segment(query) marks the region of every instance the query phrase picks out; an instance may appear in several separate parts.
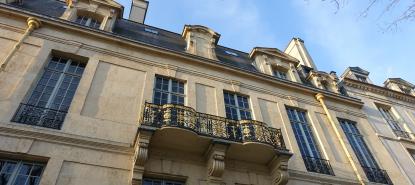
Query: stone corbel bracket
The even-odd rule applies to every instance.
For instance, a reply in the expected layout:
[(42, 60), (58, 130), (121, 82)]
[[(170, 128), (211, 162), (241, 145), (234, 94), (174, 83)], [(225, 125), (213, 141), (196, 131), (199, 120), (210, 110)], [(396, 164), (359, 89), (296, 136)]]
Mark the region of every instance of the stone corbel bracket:
[(225, 161), (226, 153), (228, 146), (228, 145), (220, 143), (212, 143), (208, 150), (206, 154), (207, 166), (208, 175), (210, 180), (219, 181), (221, 181), (223, 173), (225, 169)]
[(272, 181), (272, 185), (284, 185), (288, 183), (289, 176), (288, 171), (288, 161), (292, 154), (279, 154), (281, 155), (276, 155), (269, 164), (268, 166), (269, 166), (271, 173)]
[(151, 131), (139, 130), (138, 133), (134, 148), (135, 152), (133, 160), (132, 170), (133, 174), (132, 175), (132, 179), (136, 181), (141, 181), (144, 171), (144, 167), (146, 162), (148, 158), (149, 145), (151, 137), (153, 133)]

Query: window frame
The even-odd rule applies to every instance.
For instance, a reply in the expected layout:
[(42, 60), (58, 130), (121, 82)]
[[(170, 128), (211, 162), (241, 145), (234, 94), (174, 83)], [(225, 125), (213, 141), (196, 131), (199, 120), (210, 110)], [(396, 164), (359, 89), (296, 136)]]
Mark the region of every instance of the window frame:
[(409, 134), (400, 124), (399, 117), (400, 116), (393, 112), (393, 111), (391, 106), (388, 106), (375, 103), (376, 106), (379, 112), (382, 116), (382, 118), (386, 121), (393, 132), (397, 137), (402, 137), (411, 139), (410, 138)]
[[(289, 106), (286, 106), (286, 109), (287, 115), (291, 125), (294, 132), (294, 136), (296, 137), (297, 143), (299, 145), (300, 151), (302, 156), (317, 158), (321, 158), (322, 160), (322, 155), (319, 144), (316, 139), (313, 132), (312, 125), (309, 123), (308, 112), (309, 111), (298, 108)], [(300, 146), (299, 139), (296, 134), (297, 131), (293, 124), (299, 124), (303, 127), (300, 128), (301, 133), (304, 138), (302, 139), (312, 139), (311, 143), (314, 143), (315, 151), (316, 152), (314, 155), (312, 149), (308, 146), (310, 146), (310, 141), (306, 141), (303, 143), (308, 145), (306, 147), (308, 152), (302, 151), (301, 147), (302, 148), (304, 149), (304, 147)], [(296, 120), (292, 120), (290, 115), (292, 115), (289, 111), (289, 110), (293, 110), (294, 111)], [(305, 133), (305, 128), (307, 128), (309, 133), (310, 138), (306, 138), (308, 137)], [(305, 114), (302, 116), (303, 120), (301, 120), (299, 116), (299, 112), (301, 112)]]
[[(160, 103), (156, 102), (156, 92), (160, 93), (161, 95), (164, 93), (168, 94), (167, 95), (167, 102), (165, 103), (164, 104), (173, 104), (186, 106), (186, 81), (174, 78), (164, 76), (160, 75), (156, 75), (154, 79), (153, 93), (153, 97), (152, 99), (153, 103), (160, 105), (163, 105), (163, 103), (161, 101), (163, 100), (162, 97), (158, 98), (160, 101)], [(161, 87), (161, 89), (157, 89), (157, 78), (161, 78), (163, 80), (168, 80), (168, 87), (167, 91), (165, 90)], [(179, 84), (183, 84), (183, 94), (182, 94), (178, 92), (173, 92), (173, 82), (177, 82)], [(172, 96), (182, 97), (183, 99), (183, 104), (177, 103), (173, 103), (172, 100)], [(180, 86), (177, 87), (180, 88)]]
[[(97, 16), (90, 16), (93, 14), (89, 12), (81, 12), (76, 15), (74, 22), (80, 25), (81, 25), (92, 28), (97, 29), (101, 29), (101, 27), (103, 23), (103, 19)], [(82, 17), (81, 21), (78, 21), (80, 17)], [(84, 22), (83, 24), (83, 20), (87, 20)], [(99, 23), (98, 25), (97, 27), (97, 23)]]
[[(245, 95), (238, 93), (224, 90), (223, 92), (225, 109), (226, 118), (234, 120), (253, 120), (252, 112), (250, 102), (250, 97), (247, 95)], [(241, 107), (241, 105), (239, 105), (239, 97), (247, 99), (245, 100), (247, 101), (242, 103), (245, 104), (245, 102), (248, 106), (248, 108), (244, 107)], [(234, 105), (226, 103), (226, 94), (227, 94), (231, 95)], [(227, 108), (232, 109), (237, 112), (236, 113), (237, 118), (235, 119), (233, 116), (232, 111), (230, 112), (227, 111)], [(245, 113), (244, 119), (242, 119), (242, 115), (241, 111), (244, 111)], [(246, 113), (250, 113), (248, 115), (248, 117)], [(229, 113), (230, 117), (228, 115)]]
[[(391, 184), (390, 179), (386, 171), (381, 169), (376, 156), (373, 155), (372, 150), (367, 144), (363, 134), (361, 134), (357, 124), (357, 122), (350, 120), (341, 118), (337, 118), (344, 133), (353, 151), (365, 173), (369, 181), (379, 183), (387, 184)], [(373, 176), (373, 173), (378, 174), (377, 176)], [(380, 176), (380, 171), (383, 176)], [(382, 180), (384, 182), (378, 182)]]
[(282, 70), (283, 69), (274, 68), (273, 71), (274, 76), (280, 79), (289, 80), (288, 75), (288, 71)]
[[(69, 75), (73, 77), (79, 77), (79, 80), (75, 89), (73, 90), (75, 91), (73, 95), (72, 94), (71, 102), (69, 102), (68, 109), (66, 112), (68, 112), (71, 104), (76, 94), (77, 89), (80, 85), (81, 79), (85, 70), (87, 63), (79, 60), (75, 60), (69, 57), (66, 57), (58, 55), (52, 55), (48, 60), (47, 64), (45, 65), (41, 74), (31, 90), (30, 90), (25, 99), (23, 102), (30, 105), (42, 107), (42, 108), (53, 109), (52, 107), (51, 107), (58, 94), (58, 92), (60, 88), (64, 82), (64, 79), (65, 75)], [(42, 78), (43, 80), (43, 75), (47, 72), (59, 73), (59, 77), (51, 93), (51, 95), (47, 101), (47, 104), (44, 106), (40, 106), (36, 103), (37, 104), (30, 104), (30, 102), (29, 102), (35, 91), (37, 86), (40, 85)], [(61, 59), (67, 60), (64, 67), (61, 71), (59, 70), (48, 68), (49, 63), (50, 64), (54, 57), (59, 58), (59, 59), (58, 63)], [(78, 74), (74, 73), (68, 72), (69, 67), (70, 67), (72, 62), (83, 63), (84, 65), (81, 73)], [(66, 97), (67, 92), (69, 88), (65, 91), (65, 93), (64, 97)], [(70, 82), (69, 87), (71, 84)], [(61, 109), (56, 109), (59, 110)]]
[(11, 121), (18, 123), (55, 129), (61, 129), (66, 115), (69, 111), (81, 81), (82, 77), (87, 66), (87, 62), (83, 59), (80, 59), (76, 57), (68, 57), (64, 54), (52, 54), (48, 59), (42, 70), (39, 73), (37, 80), (32, 83), (31, 88), (25, 96), (19, 107), (16, 111)]
[[(29, 179), (31, 178), (35, 178), (39, 179), (37, 185), (39, 185), (42, 177), (45, 170), (46, 164), (39, 162), (22, 160), (18, 159), (14, 160), (12, 159), (0, 158), (0, 171), (0, 175), (5, 174), (5, 170), (7, 170), (2, 166), (6, 163), (14, 163), (15, 165), (12, 170), (12, 172), (6, 173), (10, 175), (8, 181), (6, 185), (11, 185), (15, 183), (16, 183), (18, 177), (21, 176), (27, 176), (26, 178), (25, 185)], [(23, 175), (25, 174), (20, 174), (23, 165), (27, 165), (27, 164), (31, 165), (29, 174)], [(32, 175), (32, 171), (34, 166), (39, 166), (42, 168), (40, 173), (37, 177), (37, 175)]]
[(367, 83), (368, 81), (367, 82), (367, 77), (361, 75), (355, 74), (356, 80), (358, 80), (358, 81)]
[(286, 108), (287, 116), (291, 125), (295, 139), (305, 166), (307, 171), (317, 173), (335, 176), (329, 160), (325, 159), (324, 153), (322, 153), (321, 144), (314, 135), (313, 130), (314, 132), (313, 125), (308, 121), (310, 120), (309, 116), (308, 111), (297, 107), (285, 106)]

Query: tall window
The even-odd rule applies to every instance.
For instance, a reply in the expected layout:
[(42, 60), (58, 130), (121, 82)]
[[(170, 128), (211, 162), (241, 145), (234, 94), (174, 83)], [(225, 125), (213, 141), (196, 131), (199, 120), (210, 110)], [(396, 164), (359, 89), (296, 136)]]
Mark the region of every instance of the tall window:
[(98, 20), (87, 16), (79, 15), (75, 21), (76, 23), (86, 26), (93, 28), (99, 29), (101, 25), (101, 22)]
[(378, 165), (370, 151), (357, 127), (355, 122), (348, 120), (343, 119), (339, 119), (342, 128), (353, 150), (357, 157), (359, 162), (363, 169), (369, 181), (374, 182), (386, 184), (392, 184), (385, 170), (380, 169)]
[(56, 129), (60, 129), (70, 105), (84, 70), (86, 63), (81, 62), (71, 59), (53, 56), (48, 64), (45, 68), (43, 73), (40, 79), (28, 97), (27, 101), (25, 103), (21, 103), (17, 111), (12, 120), (14, 122), (51, 128)]
[(403, 130), (400, 126), (398, 121), (397, 120), (393, 115), (391, 112), (391, 108), (381, 107), (383, 106), (378, 106), (378, 108), (380, 112), (391, 128), (395, 134), (395, 135), (399, 137), (410, 138), (409, 134)]
[(160, 179), (156, 179), (144, 178), (143, 181), (143, 185), (184, 185), (185, 183), (177, 181), (172, 181)]
[(300, 149), (300, 152), (304, 161), (306, 167), (308, 171), (326, 174), (334, 175), (330, 164), (328, 160), (322, 159), (318, 146), (315, 140), (309, 124), (306, 117), (306, 111), (301, 110), (293, 108), (287, 107), (287, 111), (289, 119), (291, 123), (297, 143)]
[(224, 90), (224, 95), (225, 107), (226, 115), (228, 119), (239, 120), (250, 120), (252, 119), (248, 99), (248, 97), (243, 95), (238, 94), (225, 91)]
[(323, 89), (327, 91), (330, 91), (329, 83), (326, 81), (322, 81), (321, 84)]
[(287, 72), (283, 71), (279, 69), (274, 69), (274, 76), (278, 77), (276, 78), (287, 79)]
[(40, 181), (41, 175), (43, 171), (45, 165), (32, 162), (21, 161), (11, 160), (0, 159), (0, 184), (3, 185), (38, 185)]
[(173, 79), (160, 76), (156, 76), (154, 92), (153, 101), (156, 104), (162, 105), (163, 104), (167, 104), (171, 103), (172, 104), (184, 105), (184, 100), (185, 96), (184, 91), (184, 82), (183, 82)]

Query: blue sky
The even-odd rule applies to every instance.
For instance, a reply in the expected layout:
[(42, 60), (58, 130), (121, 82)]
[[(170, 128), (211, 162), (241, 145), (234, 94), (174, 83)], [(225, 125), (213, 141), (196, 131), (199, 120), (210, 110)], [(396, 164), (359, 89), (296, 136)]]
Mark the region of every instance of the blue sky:
[[(328, 71), (336, 71), (340, 76), (348, 66), (359, 66), (369, 71), (371, 80), (376, 84), (382, 85), (386, 78), (395, 77), (400, 77), (415, 84), (414, 66), (415, 50), (415, 22), (404, 22), (398, 25), (397, 29), (385, 32), (383, 28), (404, 8), (404, 4), (396, 7), (391, 11), (381, 16), (384, 4), (375, 5), (366, 17), (360, 16), (370, 0), (347, 0), (337, 12), (335, 7), (327, 1), (313, 0), (293, 0), (287, 1), (269, 0), (149, 0), (150, 4), (145, 23), (181, 34), (184, 24), (197, 24), (207, 26), (221, 34), (219, 44), (225, 46), (247, 52), (256, 46), (265, 47), (275, 47), (283, 50), (292, 37), (299, 37), (303, 39), (309, 51), (319, 70)], [(126, 9), (125, 15), (129, 14), (130, 0), (118, 0)]]

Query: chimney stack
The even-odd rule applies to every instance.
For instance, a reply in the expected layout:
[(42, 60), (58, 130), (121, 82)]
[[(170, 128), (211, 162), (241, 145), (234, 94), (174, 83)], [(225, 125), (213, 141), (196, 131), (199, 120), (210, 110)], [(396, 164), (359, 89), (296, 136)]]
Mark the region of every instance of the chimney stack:
[(139, 23), (143, 24), (145, 20), (146, 15), (149, 2), (145, 0), (132, 0), (131, 8), (129, 16), (129, 20)]

